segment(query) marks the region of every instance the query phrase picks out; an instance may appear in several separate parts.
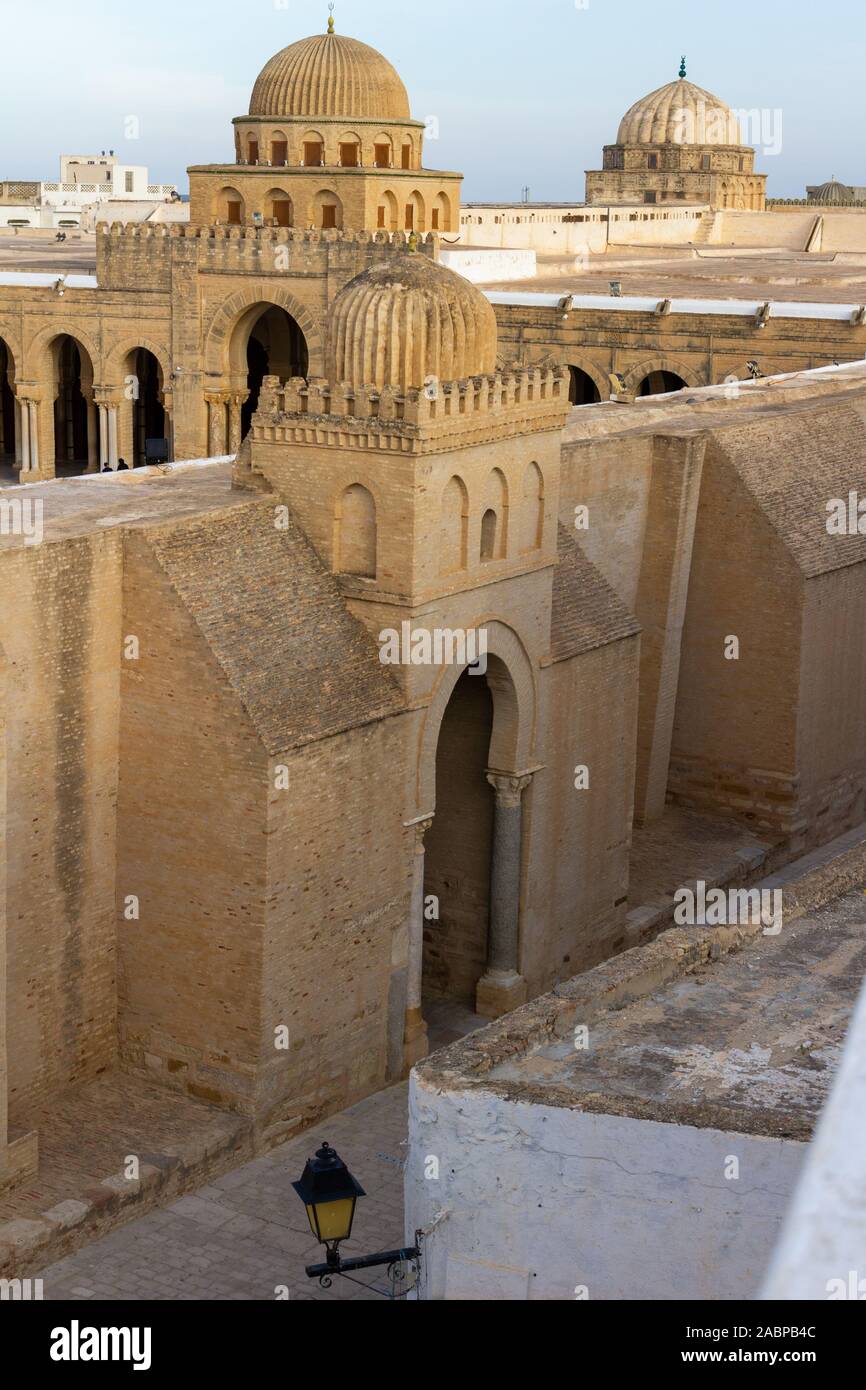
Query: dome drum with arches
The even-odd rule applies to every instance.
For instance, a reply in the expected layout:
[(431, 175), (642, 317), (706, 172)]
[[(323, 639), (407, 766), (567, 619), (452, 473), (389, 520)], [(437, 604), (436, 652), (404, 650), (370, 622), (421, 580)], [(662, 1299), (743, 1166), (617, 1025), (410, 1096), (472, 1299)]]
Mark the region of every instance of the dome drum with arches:
[(586, 171), (586, 200), (590, 205), (680, 202), (760, 211), (765, 205), (766, 176), (754, 171), (755, 150), (744, 144), (740, 121), (734, 110), (712, 93), (687, 79), (685, 57), (681, 59), (677, 79), (657, 88), (633, 104), (621, 119), (615, 143), (604, 147), (602, 169)]
[(331, 19), (327, 31), (287, 45), (267, 62), (255, 80), (247, 114), (234, 118), (234, 164), (190, 168), (190, 219), (197, 223), (283, 226), (325, 230), (452, 231), (458, 227), (461, 174), (423, 168), (424, 123), (412, 118), (407, 91), (396, 69), (383, 55), (365, 43), (336, 33)]

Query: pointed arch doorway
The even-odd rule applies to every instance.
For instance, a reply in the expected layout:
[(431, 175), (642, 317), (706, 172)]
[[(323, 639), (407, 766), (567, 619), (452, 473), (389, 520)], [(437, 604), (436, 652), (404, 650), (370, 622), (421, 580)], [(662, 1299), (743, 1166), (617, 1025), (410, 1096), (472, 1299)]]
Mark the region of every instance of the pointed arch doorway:
[(430, 788), (435, 810), (413, 822), (416, 839), (404, 1057), (407, 1067), (433, 1047), (471, 1030), (473, 1017), (495, 1018), (526, 1001), (526, 982), (520, 971), (519, 923), (523, 849), (523, 793), (530, 783), (533, 770), (517, 771), (527, 741), (526, 716), (509, 669), (498, 656), (488, 656), (486, 673), (464, 670), (449, 693), (429, 756), (436, 760)]

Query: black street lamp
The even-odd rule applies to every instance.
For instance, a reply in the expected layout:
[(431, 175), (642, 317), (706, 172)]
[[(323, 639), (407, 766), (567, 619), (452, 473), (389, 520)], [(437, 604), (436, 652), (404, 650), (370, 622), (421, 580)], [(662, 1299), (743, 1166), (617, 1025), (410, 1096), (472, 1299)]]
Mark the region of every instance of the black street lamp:
[(307, 1277), (318, 1279), (324, 1288), (331, 1287), (332, 1276), (366, 1268), (387, 1265), (390, 1271), (397, 1264), (421, 1258), (418, 1246), (379, 1252), (371, 1256), (343, 1258), (339, 1252), (340, 1243), (350, 1237), (357, 1199), (367, 1195), (332, 1147), (325, 1142), (307, 1162), (301, 1178), (292, 1185), (304, 1203), (311, 1229), (316, 1239), (326, 1246), (326, 1263), (306, 1266)]

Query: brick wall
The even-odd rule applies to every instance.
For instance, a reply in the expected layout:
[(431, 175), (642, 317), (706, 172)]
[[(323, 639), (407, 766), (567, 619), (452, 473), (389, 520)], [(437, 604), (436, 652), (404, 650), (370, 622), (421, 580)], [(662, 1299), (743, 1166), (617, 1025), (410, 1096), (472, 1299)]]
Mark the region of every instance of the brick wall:
[(118, 536), (102, 535), (10, 551), (0, 557), (4, 598), (0, 618), (0, 642), (8, 658), (6, 709), (8, 803), (6, 849), (7, 862), (9, 1114), (12, 1122), (24, 1122), (32, 1109), (62, 1087), (91, 1078), (115, 1057), (115, 949), (114, 874), (118, 717), (117, 653), (119, 648), (121, 563)]

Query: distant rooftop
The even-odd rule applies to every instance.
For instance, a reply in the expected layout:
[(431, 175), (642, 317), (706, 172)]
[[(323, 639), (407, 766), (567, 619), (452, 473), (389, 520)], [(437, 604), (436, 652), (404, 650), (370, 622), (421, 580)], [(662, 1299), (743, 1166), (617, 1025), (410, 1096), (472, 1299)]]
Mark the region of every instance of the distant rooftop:
[(676, 298), (707, 301), (729, 300), (851, 305), (866, 303), (866, 253), (811, 253), (756, 248), (712, 247), (695, 248), (617, 248), (606, 253), (586, 256), (577, 267), (574, 255), (537, 253), (537, 275), (533, 280), (485, 281), (486, 289), (508, 294), (608, 295), (610, 280), (619, 280), (623, 298)]

